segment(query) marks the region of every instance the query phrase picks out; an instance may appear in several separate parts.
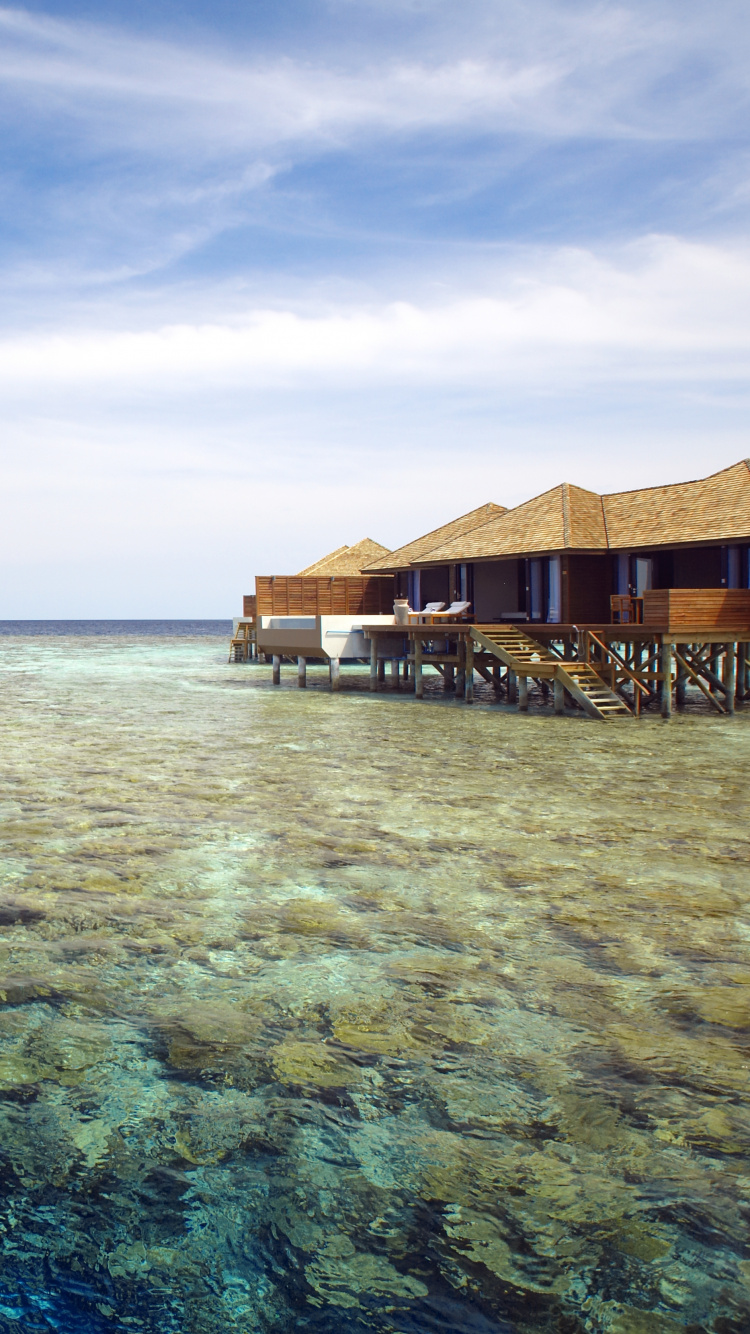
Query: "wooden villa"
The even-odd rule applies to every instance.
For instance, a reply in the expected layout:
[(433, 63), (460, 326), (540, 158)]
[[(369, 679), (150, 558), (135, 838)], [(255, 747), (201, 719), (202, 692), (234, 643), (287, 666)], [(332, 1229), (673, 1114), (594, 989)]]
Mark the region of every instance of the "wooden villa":
[[(368, 646), (373, 690), (385, 685), (385, 664), (390, 660), (393, 686), (408, 682), (420, 697), (425, 664), (436, 667), (447, 690), (471, 702), (475, 672), (491, 684), (497, 697), (527, 708), (529, 681), (536, 683), (558, 712), (572, 702), (597, 718), (636, 713), (657, 705), (665, 716), (685, 703), (687, 685), (696, 686), (718, 712), (733, 712), (736, 702), (750, 698), (747, 647), (750, 640), (750, 462), (744, 461), (698, 481), (602, 495), (565, 483), (509, 510), (491, 502), (397, 549), (372, 558), (358, 577), (393, 581), (378, 591), (379, 615), (371, 614), (364, 595), (352, 613), (359, 618), (349, 657), (361, 657)], [(262, 600), (270, 615), (325, 615), (319, 593), (308, 586), (285, 584), (285, 613), (271, 595), (277, 581), (256, 580), (259, 618)], [(264, 651), (274, 655), (277, 680), (281, 652), (291, 655), (294, 644), (281, 648), (281, 624), (267, 626)], [(451, 619), (440, 609), (452, 603), (469, 611)], [(330, 657), (313, 651), (299, 643), (297, 657)], [(393, 616), (386, 615), (383, 597), (393, 597)]]

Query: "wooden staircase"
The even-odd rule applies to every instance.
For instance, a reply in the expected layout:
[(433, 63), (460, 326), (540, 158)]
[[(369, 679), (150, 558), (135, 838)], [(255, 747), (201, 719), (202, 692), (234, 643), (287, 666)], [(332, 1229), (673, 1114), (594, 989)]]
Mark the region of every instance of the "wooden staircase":
[(576, 661), (563, 661), (515, 625), (487, 627), (472, 626), (470, 633), (477, 646), (496, 657), (518, 676), (560, 681), (575, 701), (591, 716), (601, 720), (613, 717), (633, 716), (630, 708), (603, 680), (590, 664)]

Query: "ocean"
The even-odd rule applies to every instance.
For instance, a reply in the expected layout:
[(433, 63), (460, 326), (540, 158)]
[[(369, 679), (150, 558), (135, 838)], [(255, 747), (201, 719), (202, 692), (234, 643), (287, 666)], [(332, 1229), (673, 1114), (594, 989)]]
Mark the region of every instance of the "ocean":
[(227, 664), (231, 621), (0, 623), (0, 1331), (315, 1334), (740, 1334), (750, 1328), (746, 1206), (750, 1164), (747, 1037), (750, 1026), (749, 823), (750, 714), (598, 722), (368, 693), (366, 668), (344, 667), (345, 690), (332, 697), (324, 669), (309, 665), (307, 691), (297, 690), (293, 668), (274, 689), (266, 664)]

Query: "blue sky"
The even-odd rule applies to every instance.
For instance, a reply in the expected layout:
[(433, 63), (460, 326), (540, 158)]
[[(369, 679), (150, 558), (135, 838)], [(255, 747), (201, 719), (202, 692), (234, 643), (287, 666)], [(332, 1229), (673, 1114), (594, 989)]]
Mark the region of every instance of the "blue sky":
[(1, 617), (230, 615), (257, 573), (292, 572), (331, 548), (367, 535), (394, 546), (487, 500), (512, 505), (562, 480), (608, 491), (703, 475), (750, 454), (749, 51), (746, 6), (668, 0), (620, 4), (546, 1), (333, 0), (329, 3), (126, 3), (0, 7), (0, 389), (4, 483), (0, 495)]

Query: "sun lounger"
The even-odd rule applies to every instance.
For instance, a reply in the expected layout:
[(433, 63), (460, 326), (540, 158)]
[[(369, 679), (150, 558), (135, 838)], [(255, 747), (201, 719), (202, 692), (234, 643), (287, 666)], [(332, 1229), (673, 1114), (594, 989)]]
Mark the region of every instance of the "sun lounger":
[[(450, 621), (461, 621), (469, 619), (468, 612), (472, 604), (467, 601), (455, 601), (445, 610), (430, 612), (429, 619), (424, 623), (438, 623), (445, 620)], [(419, 613), (420, 617), (425, 613)]]

